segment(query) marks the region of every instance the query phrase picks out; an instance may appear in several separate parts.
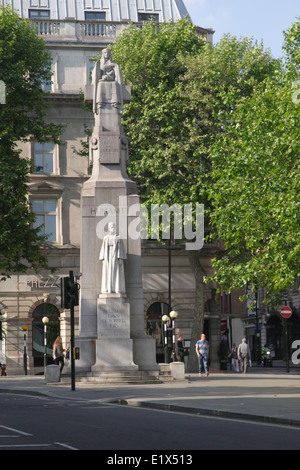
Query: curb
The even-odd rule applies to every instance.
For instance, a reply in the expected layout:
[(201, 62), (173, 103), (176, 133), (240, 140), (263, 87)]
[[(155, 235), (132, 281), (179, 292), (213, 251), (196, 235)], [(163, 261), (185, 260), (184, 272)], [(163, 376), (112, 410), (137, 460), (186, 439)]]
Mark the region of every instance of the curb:
[(156, 403), (147, 402), (132, 400), (126, 400), (120, 399), (109, 402), (114, 404), (137, 407), (167, 411), (171, 411), (181, 413), (213, 417), (218, 418), (223, 418), (236, 419), (246, 421), (250, 421), (259, 422), (265, 424), (275, 424), (296, 427), (300, 427), (300, 420), (295, 420), (287, 418), (283, 418), (250, 414), (220, 410), (206, 409), (199, 408), (185, 407), (179, 405)]

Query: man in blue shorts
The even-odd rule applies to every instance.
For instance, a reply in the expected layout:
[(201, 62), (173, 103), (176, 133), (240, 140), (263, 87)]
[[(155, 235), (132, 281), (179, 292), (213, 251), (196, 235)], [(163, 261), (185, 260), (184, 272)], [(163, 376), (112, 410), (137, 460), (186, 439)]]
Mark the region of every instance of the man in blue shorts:
[(208, 366), (209, 348), (209, 344), (206, 338), (205, 334), (201, 334), (201, 338), (196, 344), (196, 353), (198, 357), (199, 363), (199, 376), (203, 376), (203, 368), (204, 366), (205, 376), (208, 376)]

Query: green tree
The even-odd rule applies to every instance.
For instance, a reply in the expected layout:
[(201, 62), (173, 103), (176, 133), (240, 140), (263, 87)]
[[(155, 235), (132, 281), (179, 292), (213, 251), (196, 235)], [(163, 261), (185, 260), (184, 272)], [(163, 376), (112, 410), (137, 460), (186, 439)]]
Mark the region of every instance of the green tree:
[[(177, 23), (168, 23), (158, 27), (153, 23), (145, 24), (140, 30), (133, 26), (120, 35), (112, 49), (113, 57), (123, 71), (124, 81), (132, 86), (132, 102), (124, 108), (122, 123), (130, 141), (130, 159), (129, 172), (138, 184), (142, 201), (147, 205), (155, 203), (178, 204), (201, 203), (205, 204), (207, 217), (211, 209), (208, 197), (208, 189), (210, 185), (211, 164), (210, 149), (217, 136), (222, 132), (230, 110), (234, 108), (239, 99), (252, 93), (255, 84), (274, 72), (276, 65), (269, 52), (263, 50), (263, 45), (254, 43), (251, 39), (238, 39), (228, 35), (216, 46), (206, 43), (197, 35), (195, 27), (188, 20), (182, 20)], [(188, 255), (195, 275), (196, 286), (195, 312), (192, 343), (199, 338), (203, 328), (205, 300), (205, 288), (203, 280), (205, 273), (197, 251), (189, 250)], [(195, 370), (197, 357), (193, 353), (190, 358), (191, 368)]]
[[(299, 198), (300, 176), (299, 156), (300, 128), (300, 109), (299, 102), (293, 100), (293, 81), (297, 73), (295, 67), (297, 60), (293, 61), (293, 54), (289, 54), (288, 69), (269, 79), (256, 88), (252, 96), (243, 100), (231, 115), (224, 134), (215, 144), (212, 152), (213, 170), (213, 183), (210, 193), (214, 207), (212, 214), (212, 221), (219, 237), (224, 244), (224, 251), (213, 262), (216, 272), (214, 278), (224, 290), (245, 288), (247, 282), (256, 288), (261, 287), (266, 289), (268, 300), (276, 304), (279, 298), (288, 287), (293, 286), (300, 274), (300, 205)], [(297, 31), (298, 36), (292, 38), (286, 35), (286, 44), (295, 44), (300, 38), (299, 22), (290, 29), (292, 36)]]
[(41, 88), (42, 83), (51, 80), (51, 72), (49, 66), (50, 56), (46, 49), (44, 40), (40, 39), (29, 21), (22, 19), (8, 7), (0, 7), (0, 82), (5, 85), (5, 104), (1, 99), (0, 110), (0, 219), (1, 223), (0, 232), (0, 273), (4, 279), (13, 271), (24, 272), (27, 268), (36, 269), (47, 266), (46, 259), (40, 248), (45, 239), (37, 234), (39, 230), (33, 228), (34, 217), (28, 199), (28, 178), (31, 168), (31, 163), (22, 157), (16, 143), (30, 139), (42, 142), (49, 140), (59, 143), (59, 136), (62, 131), (62, 127), (45, 121), (46, 106), (44, 99), (44, 94)]
[(299, 17), (296, 22), (292, 24), (288, 30), (283, 32), (284, 39), (283, 50), (285, 54), (285, 63), (287, 67), (287, 70), (291, 76), (299, 76), (300, 70), (300, 22)]
[(186, 185), (189, 174), (186, 170), (188, 152), (182, 148), (187, 127), (188, 99), (180, 94), (181, 78), (186, 70), (186, 66), (181, 59), (181, 55), (195, 55), (202, 49), (204, 42), (199, 38), (193, 25), (187, 20), (182, 20), (176, 23), (166, 23), (158, 27), (155, 22), (145, 23), (141, 29), (132, 25), (119, 36), (112, 48), (113, 59), (121, 66), (125, 82), (132, 86), (132, 98), (130, 104), (125, 107), (122, 120), (126, 132), (130, 139), (130, 159), (129, 174), (134, 177), (139, 185), (141, 198), (145, 204), (165, 202), (169, 204), (183, 200), (180, 196)]

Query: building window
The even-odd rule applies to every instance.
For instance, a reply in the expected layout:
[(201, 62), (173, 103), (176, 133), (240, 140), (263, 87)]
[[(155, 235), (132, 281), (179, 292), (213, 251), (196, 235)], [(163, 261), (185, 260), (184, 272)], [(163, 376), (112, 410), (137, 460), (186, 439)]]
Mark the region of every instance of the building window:
[(46, 143), (34, 143), (33, 148), (34, 170), (35, 173), (54, 173), (54, 145), (51, 141)]
[(89, 11), (91, 12), (85, 12), (85, 20), (105, 20), (106, 18), (106, 13), (104, 12), (95, 12)]
[(57, 242), (57, 201), (54, 199), (36, 199), (32, 201), (33, 212), (36, 214), (36, 219), (34, 224), (34, 228), (39, 228), (38, 235), (46, 235), (48, 242)]
[(159, 14), (151, 13), (138, 13), (138, 21), (141, 22), (150, 22), (153, 18), (155, 22), (159, 22)]
[[(42, 82), (41, 87), (44, 92), (51, 92), (52, 90), (52, 82), (51, 77), (49, 80), (45, 81)], [(53, 70), (52, 72), (53, 66), (51, 61), (50, 61), (47, 66), (47, 68), (51, 73), (52, 76), (53, 74)]]
[(29, 18), (32, 19), (38, 18), (39, 19), (50, 19), (50, 10), (41, 10), (29, 9)]
[(92, 72), (94, 68), (96, 61), (93, 59), (89, 59), (89, 78), (91, 82), (92, 76)]

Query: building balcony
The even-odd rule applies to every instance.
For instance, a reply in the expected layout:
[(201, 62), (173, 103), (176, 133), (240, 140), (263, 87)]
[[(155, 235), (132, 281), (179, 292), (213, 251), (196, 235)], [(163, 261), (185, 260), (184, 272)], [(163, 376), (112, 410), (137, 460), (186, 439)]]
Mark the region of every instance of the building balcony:
[(129, 21), (122, 22), (96, 21), (78, 21), (73, 19), (69, 19), (61, 21), (55, 20), (35, 19), (31, 19), (31, 21), (38, 32), (48, 42), (54, 42), (95, 43), (99, 44), (99, 42), (104, 44), (109, 43), (113, 43), (120, 32), (129, 25)]
[[(130, 23), (130, 21), (114, 22), (98, 20), (92, 21), (79, 21), (71, 18), (65, 20), (35, 19), (30, 20), (36, 28), (39, 34), (44, 37), (47, 42), (63, 42), (86, 43), (101, 43), (106, 44), (113, 43), (116, 38)], [(214, 30), (197, 27), (197, 33), (208, 41), (212, 42)], [(141, 27), (143, 23), (136, 23), (137, 27)]]

